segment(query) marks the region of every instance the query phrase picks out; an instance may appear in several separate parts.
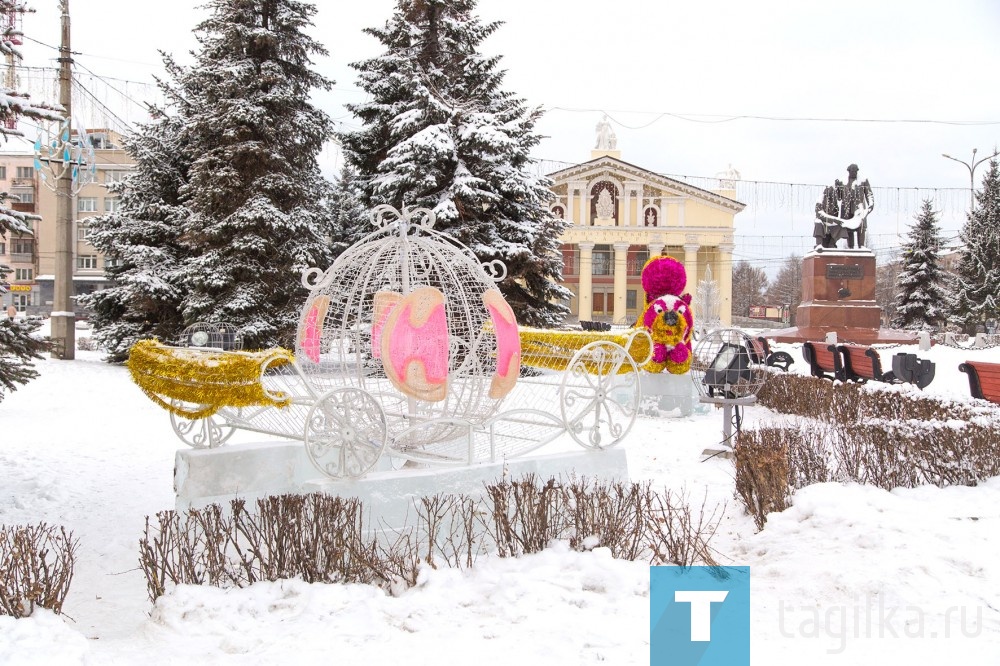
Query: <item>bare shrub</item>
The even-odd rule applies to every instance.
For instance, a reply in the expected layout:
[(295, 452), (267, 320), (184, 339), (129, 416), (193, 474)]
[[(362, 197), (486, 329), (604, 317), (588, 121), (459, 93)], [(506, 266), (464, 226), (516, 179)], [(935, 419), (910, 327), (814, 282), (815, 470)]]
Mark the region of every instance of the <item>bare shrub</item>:
[(784, 373), (773, 373), (758, 395), (758, 404), (781, 413), (802, 416), (839, 424), (863, 422), (873, 420), (893, 420), (898, 421), (917, 420), (924, 421), (953, 419), (968, 420), (984, 415), (996, 417), (1000, 411), (981, 408), (921, 394), (903, 394), (895, 390), (885, 390), (877, 383), (861, 384), (852, 382), (842, 383), (816, 377)]
[(709, 544), (723, 516), (715, 510), (694, 512), (684, 494), (658, 494), (646, 483), (539, 480), (531, 476), (486, 486), (483, 499), (441, 494), (416, 500), (414, 518), (397, 530), (367, 526), (359, 500), (318, 494), (273, 496), (258, 500), (252, 513), (243, 499), (232, 500), (227, 511), (216, 505), (179, 514), (170, 510), (156, 514), (155, 522), (147, 517), (145, 537), (140, 541), (140, 565), (146, 576), (149, 597), (153, 601), (166, 592), (167, 584), (205, 584), (224, 587), (243, 587), (257, 581), (299, 577), (308, 582), (353, 582), (375, 584), (395, 594), (416, 584), (421, 566), (472, 567), (478, 555), (490, 548), (506, 558), (540, 551), (556, 540), (567, 541), (576, 551), (606, 546), (614, 557), (684, 565), (715, 563)]
[(786, 440), (789, 430), (782, 428), (762, 428), (755, 430), (743, 431), (738, 434), (734, 448), (735, 478), (736, 493), (753, 519), (758, 530), (763, 529), (767, 514), (787, 508), (790, 496), (788, 444)]
[(652, 514), (655, 518), (648, 531), (651, 547), (654, 553), (652, 564), (671, 564), (684, 567), (700, 564), (711, 566), (718, 566), (709, 544), (724, 516), (724, 508), (720, 511), (717, 506), (711, 513), (706, 514), (707, 492), (696, 515), (689, 502), (686, 490), (678, 493), (668, 492), (664, 495), (654, 494), (652, 498)]
[(848, 423), (837, 425), (829, 422), (805, 420), (796, 425), (761, 424), (757, 429), (741, 431), (736, 449), (736, 492), (760, 528), (769, 508), (768, 499), (777, 494), (777, 476), (780, 472), (779, 452), (783, 442), (787, 450), (787, 484), (794, 489), (825, 481), (852, 481), (891, 490), (898, 487), (972, 485), (1000, 474), (1000, 431), (994, 424), (975, 421), (966, 423), (954, 419), (886, 420)]
[(828, 443), (836, 437), (836, 429), (826, 423), (805, 423), (796, 428), (786, 427), (785, 441), (788, 448), (789, 486), (796, 489), (817, 483), (822, 483), (834, 480), (837, 466)]
[(524, 554), (540, 552), (553, 541), (564, 537), (568, 526), (563, 505), (562, 489), (553, 478), (540, 485), (534, 475), (528, 475), (521, 480), (505, 481), (485, 486), (488, 503), (486, 510), (489, 521), (486, 527), (501, 557), (514, 557)]
[(272, 496), (256, 501), (256, 513), (251, 513), (242, 499), (232, 500), (227, 513), (218, 505), (189, 510), (184, 514), (168, 511), (157, 513), (154, 525), (147, 516), (144, 538), (140, 540), (140, 566), (145, 573), (150, 599), (154, 601), (165, 592), (167, 583), (204, 584), (223, 587), (242, 587), (258, 581), (300, 577), (307, 582), (371, 582), (382, 579), (377, 547), (364, 537), (360, 503), (357, 499), (314, 494)]
[(64, 528), (41, 523), (33, 526), (0, 525), (0, 614), (19, 618), (31, 616), (37, 606), (60, 614), (72, 581), (78, 540)]
[(809, 482), (838, 479), (856, 481), (884, 488), (909, 487), (928, 483), (938, 485), (975, 484), (1000, 472), (1000, 409), (993, 405), (950, 401), (912, 392), (903, 392), (877, 384), (839, 383), (819, 378), (778, 373), (772, 377), (758, 396), (760, 404), (778, 412), (805, 417), (812, 426), (803, 427), (801, 439), (786, 433), (796, 445), (789, 447), (792, 486), (799, 487)]
[(563, 500), (571, 529), (569, 540), (573, 550), (589, 550), (595, 547), (608, 547), (614, 558), (634, 560), (639, 559), (647, 547), (646, 530), (652, 510), (654, 493), (649, 483), (591, 483), (581, 480), (566, 484)]

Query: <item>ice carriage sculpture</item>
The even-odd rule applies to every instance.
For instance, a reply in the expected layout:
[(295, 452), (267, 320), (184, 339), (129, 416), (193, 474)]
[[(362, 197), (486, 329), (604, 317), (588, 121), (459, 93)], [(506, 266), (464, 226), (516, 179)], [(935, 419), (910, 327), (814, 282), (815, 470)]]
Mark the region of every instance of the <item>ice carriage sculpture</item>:
[(507, 273), (501, 261), (482, 265), (469, 249), (433, 228), (434, 214), (426, 209), (397, 209), (381, 205), (371, 215), (377, 229), (343, 253), (328, 270), (308, 269), (301, 278), (309, 292), (299, 320), (294, 355), (282, 348), (253, 352), (240, 350), (232, 332), (223, 326), (201, 325), (187, 329), (179, 346), (144, 340), (133, 346), (129, 366), (135, 380), (151, 398), (170, 410), (175, 433), (191, 447), (214, 447), (223, 444), (236, 428), (303, 441), (309, 457), (318, 469), (332, 478), (364, 476), (386, 455), (395, 466), (408, 461), (433, 465), (462, 465), (526, 455), (566, 433), (585, 448), (606, 448), (621, 442), (633, 425), (641, 400), (637, 369), (651, 357), (652, 341), (644, 328), (613, 332), (558, 331), (521, 328), (496, 285)]

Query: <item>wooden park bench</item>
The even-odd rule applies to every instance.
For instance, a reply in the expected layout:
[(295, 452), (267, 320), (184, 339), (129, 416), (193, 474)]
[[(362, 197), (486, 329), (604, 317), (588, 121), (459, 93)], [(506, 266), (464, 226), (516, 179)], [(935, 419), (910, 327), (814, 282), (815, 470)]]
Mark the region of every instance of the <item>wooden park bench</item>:
[(823, 342), (813, 342), (805, 341), (802, 348), (803, 356), (810, 367), (810, 371), (813, 376), (830, 379), (845, 381), (846, 377), (842, 353), (837, 345)]
[(829, 355), (821, 349), (819, 353), (821, 357), (816, 364), (810, 361), (812, 375), (862, 383), (869, 381), (889, 383), (912, 383), (922, 389), (931, 383), (935, 375), (935, 366), (930, 360), (918, 358), (914, 353), (897, 353), (892, 357), (892, 370), (884, 370), (878, 351), (870, 346), (851, 344), (830, 345), (826, 343), (803, 343), (803, 354), (807, 355), (806, 344), (810, 345), (809, 354), (816, 354), (816, 346), (828, 348)]
[(867, 346), (851, 344), (843, 344), (838, 346), (842, 356), (845, 379), (863, 383), (870, 380), (882, 382), (893, 383), (895, 379), (891, 370), (887, 372), (882, 369), (880, 356), (876, 350)]
[(1000, 363), (991, 363), (975, 361), (967, 361), (959, 365), (959, 370), (968, 374), (971, 396), (977, 398), (987, 400), (996, 404), (1000, 404)]
[(749, 350), (753, 362), (766, 365), (772, 367), (777, 367), (782, 370), (787, 371), (789, 367), (794, 361), (790, 354), (782, 351), (772, 352), (768, 339), (762, 336), (755, 338), (750, 338), (750, 346)]

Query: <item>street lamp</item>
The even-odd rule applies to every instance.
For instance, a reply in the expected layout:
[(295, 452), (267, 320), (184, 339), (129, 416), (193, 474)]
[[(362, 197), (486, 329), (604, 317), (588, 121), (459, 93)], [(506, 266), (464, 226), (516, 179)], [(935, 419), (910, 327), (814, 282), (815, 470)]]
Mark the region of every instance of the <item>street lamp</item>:
[(981, 163), (1000, 155), (1000, 151), (995, 150), (992, 155), (982, 158), (977, 161), (975, 158), (977, 151), (976, 147), (972, 151), (972, 158), (969, 163), (946, 154), (942, 154), (943, 157), (957, 162), (968, 168), (970, 175), (970, 211), (974, 211), (975, 207), (975, 202), (974, 189), (975, 185), (974, 178), (974, 171)]

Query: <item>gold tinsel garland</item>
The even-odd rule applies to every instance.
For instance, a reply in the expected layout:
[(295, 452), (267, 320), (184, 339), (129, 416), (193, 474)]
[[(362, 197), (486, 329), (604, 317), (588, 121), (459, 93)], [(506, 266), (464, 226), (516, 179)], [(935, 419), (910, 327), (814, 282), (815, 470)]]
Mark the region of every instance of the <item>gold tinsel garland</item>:
[[(519, 334), (521, 345), (521, 364), (530, 367), (560, 371), (566, 370), (574, 355), (587, 344), (598, 341), (612, 342), (626, 349), (630, 357), (640, 366), (648, 359), (650, 352), (650, 338), (646, 335), (630, 330), (622, 332), (563, 331), (521, 328)], [(604, 374), (608, 370), (585, 358), (583, 364), (591, 374)], [(631, 373), (631, 366), (623, 363), (618, 369), (618, 374)]]
[[(278, 367), (294, 360), (292, 353), (280, 348), (251, 352), (210, 351), (168, 346), (154, 340), (141, 340), (133, 345), (127, 365), (135, 382), (151, 400), (160, 406), (184, 418), (197, 419), (208, 417), (222, 407), (272, 406), (283, 407), (290, 403), (290, 397), (284, 394), (278, 400), (268, 395), (261, 383), (262, 370), (265, 366)], [(198, 405), (197, 409), (188, 409), (170, 400)]]

